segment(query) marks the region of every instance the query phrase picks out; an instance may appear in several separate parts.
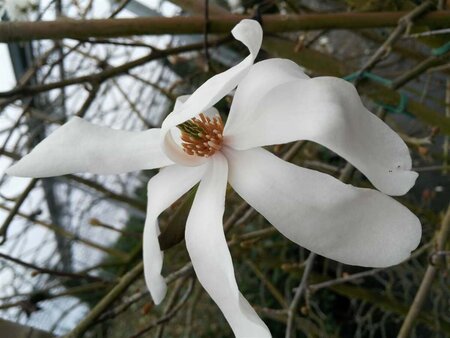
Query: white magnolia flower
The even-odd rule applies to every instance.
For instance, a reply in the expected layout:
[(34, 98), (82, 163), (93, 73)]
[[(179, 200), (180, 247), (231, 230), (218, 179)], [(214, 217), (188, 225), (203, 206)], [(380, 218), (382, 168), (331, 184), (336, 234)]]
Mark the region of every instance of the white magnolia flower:
[(38, 6), (38, 0), (0, 0), (0, 20), (6, 11), (8, 16), (11, 21), (22, 20), (26, 20), (31, 12), (35, 10)]
[[(80, 118), (74, 118), (43, 141), (29, 154), (8, 170), (9, 175), (36, 177), (44, 177), (84, 172), (100, 174), (115, 174), (135, 170), (165, 167), (148, 182), (148, 207), (143, 240), (145, 279), (155, 303), (160, 303), (166, 294), (166, 285), (161, 274), (163, 255), (159, 247), (157, 217), (167, 208), (200, 181), (187, 222), (185, 235), (186, 245), (199, 281), (221, 309), (237, 337), (271, 337), (268, 329), (238, 290), (230, 254), (223, 231), (223, 217), (227, 180), (234, 190), (285, 236), (296, 243), (323, 256), (348, 264), (363, 266), (384, 267), (403, 262), (418, 245), (421, 235), (420, 221), (408, 209), (387, 195), (403, 195), (414, 185), (417, 174), (411, 171), (411, 159), (404, 141), (381, 120), (364, 107), (353, 85), (334, 77), (309, 78), (295, 63), (284, 59), (271, 59), (253, 64), (262, 42), (262, 29), (256, 21), (244, 20), (231, 31), (250, 51), (250, 55), (234, 67), (209, 79), (189, 97), (179, 97), (173, 112), (163, 121), (162, 128), (138, 132), (120, 131), (94, 125)], [(353, 187), (323, 173), (302, 168), (278, 158), (261, 147), (302, 139), (320, 143), (346, 159), (362, 172), (381, 191)], [(225, 127), (213, 105), (237, 87)]]

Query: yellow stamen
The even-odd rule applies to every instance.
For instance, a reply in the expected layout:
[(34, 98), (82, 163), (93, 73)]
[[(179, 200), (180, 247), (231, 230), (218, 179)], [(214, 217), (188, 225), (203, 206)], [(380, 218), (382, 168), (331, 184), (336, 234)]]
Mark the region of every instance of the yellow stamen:
[(223, 138), (223, 132), (224, 126), (221, 117), (218, 115), (212, 119), (201, 113), (198, 118), (194, 118), (178, 126), (181, 131), (181, 137), (183, 150), (190, 155), (195, 155), (203, 157), (209, 157), (222, 148)]

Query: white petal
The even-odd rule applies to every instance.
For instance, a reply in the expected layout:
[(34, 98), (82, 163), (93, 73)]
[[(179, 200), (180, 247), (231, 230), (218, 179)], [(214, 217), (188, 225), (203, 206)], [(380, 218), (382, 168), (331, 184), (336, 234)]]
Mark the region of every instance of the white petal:
[[(173, 110), (174, 114), (175, 114), (180, 111), (184, 104), (192, 95), (182, 95), (178, 97), (177, 97), (175, 101), (174, 109)], [(205, 110), (204, 114), (208, 116), (213, 117), (220, 113), (218, 111), (216, 108), (212, 107), (211, 107), (206, 110)]]
[(266, 96), (269, 91), (282, 84), (301, 79), (307, 79), (309, 78), (301, 69), (297, 64), (287, 59), (273, 58), (256, 63), (239, 84), (236, 91), (228, 118), (226, 123), (224, 133), (226, 134), (246, 130), (248, 123), (252, 123), (251, 121), (256, 118), (259, 113), (256, 108), (259, 102)]
[[(252, 66), (261, 45), (262, 39), (262, 29), (259, 23), (253, 20), (243, 19), (232, 31), (233, 36), (244, 44), (249, 50), (251, 54), (237, 65), (220, 74), (215, 75), (198, 88), (182, 105), (177, 105), (177, 109), (167, 116), (162, 126), (162, 136), (164, 148), (167, 155), (174, 161), (181, 164), (192, 165), (190, 157), (193, 157), (186, 154), (180, 149), (173, 148), (173, 144), (168, 137), (168, 131), (172, 128), (190, 119), (207, 110), (235, 88)], [(178, 154), (174, 155), (174, 151), (178, 151)]]
[(237, 193), (259, 212), (285, 236), (296, 243), (323, 256), (348, 264), (361, 266), (384, 267), (400, 263), (419, 245), (421, 234), (421, 226), (418, 218), (405, 207), (390, 197), (375, 190), (358, 188), (343, 183), (329, 175), (302, 168), (282, 160), (262, 148), (256, 148), (251, 150), (241, 151), (226, 149), (226, 155), (229, 162), (229, 182)]
[(178, 97), (177, 96), (175, 103), (173, 111), (173, 113), (180, 111), (184, 103), (188, 100), (191, 95), (182, 95)]
[(227, 163), (222, 154), (217, 153), (212, 159), (200, 184), (191, 210), (187, 221), (186, 232), (186, 245), (193, 264), (194, 269), (200, 282), (224, 314), (236, 337), (241, 338), (260, 338), (271, 337), (270, 333), (266, 326), (241, 294), (236, 283), (232, 261), (223, 230), (223, 218), (227, 177)]
[(161, 169), (148, 183), (148, 200), (147, 213), (143, 237), (143, 254), (145, 279), (155, 304), (159, 304), (164, 298), (166, 291), (166, 283), (161, 275), (161, 271), (163, 263), (163, 254), (160, 249), (158, 238), (160, 232), (157, 221), (158, 216), (200, 180), (205, 170), (205, 166), (192, 167), (188, 168), (175, 165)]
[(42, 141), (27, 155), (6, 171), (8, 175), (30, 177), (46, 177), (85, 172), (100, 174), (111, 174), (122, 173), (136, 170), (157, 168), (173, 164), (162, 151), (160, 145), (160, 129), (151, 129), (141, 132), (135, 132), (116, 130), (92, 124), (78, 117), (74, 117)]
[(243, 128), (229, 131), (226, 135), (226, 143), (236, 149), (248, 149), (253, 147), (284, 143), (300, 139), (313, 141), (323, 145), (345, 158), (364, 174), (380, 190), (391, 195), (401, 195), (406, 193), (414, 184), (418, 174), (411, 171), (411, 158), (407, 147), (400, 137), (381, 120), (364, 107), (354, 86), (341, 79), (330, 77), (320, 77), (308, 80), (302, 79), (277, 86), (260, 100), (256, 108), (255, 118)]

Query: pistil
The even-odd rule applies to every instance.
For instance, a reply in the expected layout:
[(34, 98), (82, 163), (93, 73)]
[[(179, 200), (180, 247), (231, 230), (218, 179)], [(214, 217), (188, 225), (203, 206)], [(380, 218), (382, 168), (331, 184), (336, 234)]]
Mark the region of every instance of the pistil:
[(223, 136), (223, 130), (224, 126), (220, 115), (217, 115), (211, 119), (211, 118), (201, 113), (198, 118), (194, 118), (178, 126), (181, 131), (182, 146), (184, 151), (185, 152), (190, 155), (195, 155), (203, 157), (209, 157), (222, 148)]

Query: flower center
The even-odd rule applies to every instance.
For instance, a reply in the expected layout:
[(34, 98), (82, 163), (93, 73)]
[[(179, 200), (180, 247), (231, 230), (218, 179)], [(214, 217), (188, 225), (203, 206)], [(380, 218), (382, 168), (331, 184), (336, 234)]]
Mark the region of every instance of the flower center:
[(208, 117), (201, 113), (198, 118), (193, 118), (177, 126), (181, 131), (181, 135), (183, 151), (190, 155), (195, 155), (203, 157), (209, 157), (222, 148), (223, 138), (223, 132), (224, 126), (220, 115), (217, 115), (213, 118)]

